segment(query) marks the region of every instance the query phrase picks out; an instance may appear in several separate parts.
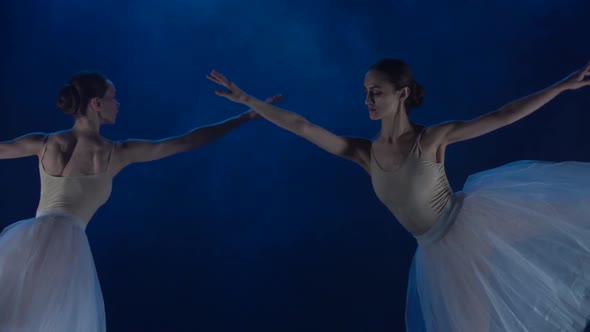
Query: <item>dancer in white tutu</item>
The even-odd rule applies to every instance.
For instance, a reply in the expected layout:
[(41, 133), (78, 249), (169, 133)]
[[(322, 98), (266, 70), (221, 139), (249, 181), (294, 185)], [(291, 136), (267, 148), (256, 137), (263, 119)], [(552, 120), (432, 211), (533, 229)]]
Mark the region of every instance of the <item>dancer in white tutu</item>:
[(422, 103), (424, 90), (415, 80), (409, 66), (398, 59), (384, 59), (372, 66), (365, 76), (366, 103), (370, 120), (381, 120), (381, 131), (375, 140), (338, 136), (310, 122), (299, 115), (267, 104), (247, 94), (220, 73), (213, 71), (207, 77), (228, 90), (216, 90), (217, 95), (248, 106), (272, 123), (308, 140), (330, 153), (355, 162), (369, 173), (377, 196), (409, 232), (415, 236), (419, 245), (410, 271), (406, 315), (407, 331), (479, 332), (487, 331), (582, 331), (590, 314), (590, 163), (521, 161), (476, 174), (469, 178), (462, 192), (452, 193), (444, 170), (445, 150), (448, 145), (480, 136), (524, 118), (566, 90), (574, 90), (590, 84), (590, 64), (548, 88), (508, 104), (495, 111), (469, 121), (452, 121), (429, 127), (418, 125), (409, 120), (409, 112)]
[[(115, 124), (119, 107), (113, 83), (98, 72), (76, 74), (59, 93), (58, 106), (62, 111), (73, 116), (76, 124), (69, 130), (50, 134), (32, 133), (10, 141), (0, 142), (0, 159), (5, 159), (38, 156), (41, 185), (41, 195), (36, 217), (9, 225), (0, 233), (0, 332), (27, 331), (89, 332), (106, 330), (103, 300), (97, 275), (85, 231), (86, 226), (97, 209), (109, 199), (113, 177), (125, 167), (133, 163), (152, 161), (191, 150), (212, 142), (248, 121), (259, 117), (255, 112), (249, 111), (219, 123), (194, 129), (184, 135), (156, 141), (136, 140), (113, 142), (103, 137), (100, 132), (102, 124)], [(266, 101), (273, 102), (281, 97), (271, 97)]]

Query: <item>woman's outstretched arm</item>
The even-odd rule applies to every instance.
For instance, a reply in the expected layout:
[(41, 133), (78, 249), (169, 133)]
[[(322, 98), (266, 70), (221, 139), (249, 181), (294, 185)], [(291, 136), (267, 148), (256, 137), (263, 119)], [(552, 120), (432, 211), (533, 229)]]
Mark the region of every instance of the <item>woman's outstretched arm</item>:
[(563, 92), (567, 90), (575, 90), (590, 85), (590, 61), (585, 67), (572, 73), (564, 79), (542, 90), (525, 97), (509, 103), (497, 110), (469, 121), (454, 121), (438, 125), (439, 129), (444, 135), (446, 144), (450, 144), (471, 139), (486, 134), (495, 130), (513, 123), (531, 114), (543, 106)]
[(219, 72), (213, 71), (206, 77), (210, 80), (226, 88), (226, 91), (216, 90), (216, 94), (236, 103), (244, 104), (254, 110), (262, 117), (270, 122), (307, 140), (326, 151), (337, 156), (354, 161), (362, 167), (368, 170), (368, 153), (371, 143), (369, 140), (362, 138), (342, 136), (337, 135), (309, 121), (299, 114), (285, 110), (267, 103), (247, 94), (243, 91), (233, 82), (229, 80)]

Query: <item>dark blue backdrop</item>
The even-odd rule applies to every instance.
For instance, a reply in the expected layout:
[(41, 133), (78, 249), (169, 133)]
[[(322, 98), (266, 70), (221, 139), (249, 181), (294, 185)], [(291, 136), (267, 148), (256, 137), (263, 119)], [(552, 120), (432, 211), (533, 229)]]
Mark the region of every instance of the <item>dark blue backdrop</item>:
[[(426, 124), (474, 117), (555, 82), (590, 60), (590, 2), (582, 0), (542, 1), (480, 1), (479, 5), (458, 1), (288, 1), (266, 0), (252, 3), (237, 0), (209, 1), (46, 1), (25, 0), (1, 3), (0, 141), (32, 131), (57, 131), (71, 126), (71, 119), (54, 110), (57, 91), (73, 72), (85, 69), (101, 70), (115, 82), (122, 105), (118, 125), (103, 129), (109, 139), (167, 137), (237, 114), (245, 110), (212, 94), (215, 86), (204, 77), (212, 67), (222, 71), (248, 91), (262, 98), (280, 92), (288, 98), (282, 105), (339, 134), (374, 137), (380, 124), (369, 121), (363, 102), (363, 76), (367, 67), (381, 57), (397, 57), (407, 60), (428, 92), (424, 106), (415, 113), (414, 120)], [(263, 121), (257, 121), (198, 151), (128, 168), (116, 178), (113, 195), (87, 228), (105, 298), (109, 331), (402, 331), (407, 270), (416, 244), (374, 195), (368, 177), (359, 167), (330, 155), (312, 145)], [(469, 174), (519, 159), (590, 161), (590, 141), (585, 131), (590, 120), (590, 89), (566, 93), (527, 119), (486, 136), (450, 147), (446, 165), (453, 188), (459, 190)], [(36, 158), (0, 162), (0, 228), (33, 215), (38, 202), (39, 188)]]

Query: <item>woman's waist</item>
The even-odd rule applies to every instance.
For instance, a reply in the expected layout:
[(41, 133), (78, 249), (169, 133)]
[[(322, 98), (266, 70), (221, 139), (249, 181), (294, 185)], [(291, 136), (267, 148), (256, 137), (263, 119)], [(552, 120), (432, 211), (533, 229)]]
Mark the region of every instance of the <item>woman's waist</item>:
[(47, 209), (43, 210), (38, 210), (36, 214), (36, 219), (43, 222), (51, 220), (56, 221), (62, 221), (69, 222), (79, 227), (84, 230), (87, 228), (88, 221), (81, 217), (77, 215), (76, 211), (69, 211), (65, 209)]
[(425, 245), (433, 243), (441, 239), (453, 225), (458, 214), (462, 206), (465, 194), (462, 191), (451, 195), (438, 213), (434, 214), (428, 218), (418, 218), (410, 219), (409, 224), (404, 226), (416, 239), (419, 245)]

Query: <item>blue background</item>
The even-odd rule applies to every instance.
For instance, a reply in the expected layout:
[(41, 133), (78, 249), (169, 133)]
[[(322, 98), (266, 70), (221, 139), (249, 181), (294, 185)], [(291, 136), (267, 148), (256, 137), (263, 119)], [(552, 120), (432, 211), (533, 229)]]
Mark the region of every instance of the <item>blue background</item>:
[[(380, 124), (369, 120), (364, 104), (363, 77), (368, 67), (383, 56), (405, 59), (426, 91), (425, 104), (413, 114), (413, 121), (428, 125), (447, 120), (473, 118), (551, 84), (590, 61), (590, 2), (586, 1), (355, 1), (187, 1), (45, 1), (23, 0), (0, 4), (2, 47), (0, 69), (0, 140), (7, 140), (31, 131), (51, 132), (69, 128), (73, 120), (55, 110), (56, 93), (74, 72), (89, 69), (102, 71), (115, 83), (121, 105), (118, 123), (102, 130), (109, 139), (141, 138), (154, 139), (181, 134), (195, 127), (217, 122), (246, 110), (214, 95), (215, 85), (204, 78), (213, 67), (229, 76), (248, 92), (262, 98), (281, 92), (288, 98), (281, 105), (338, 134), (374, 138)], [(111, 200), (97, 213), (87, 230), (105, 299), (109, 331), (399, 331), (404, 329), (403, 313), (408, 269), (416, 244), (374, 195), (368, 176), (360, 167), (326, 153), (301, 139), (262, 120), (247, 124), (218, 141), (199, 150), (155, 162), (130, 166), (115, 179)], [(588, 133), (590, 89), (567, 92), (523, 121), (485, 136), (449, 147), (446, 167), (453, 189), (460, 190), (468, 175), (520, 159), (590, 161)], [(33, 215), (38, 202), (39, 184), (36, 158), (0, 162), (0, 228)]]

